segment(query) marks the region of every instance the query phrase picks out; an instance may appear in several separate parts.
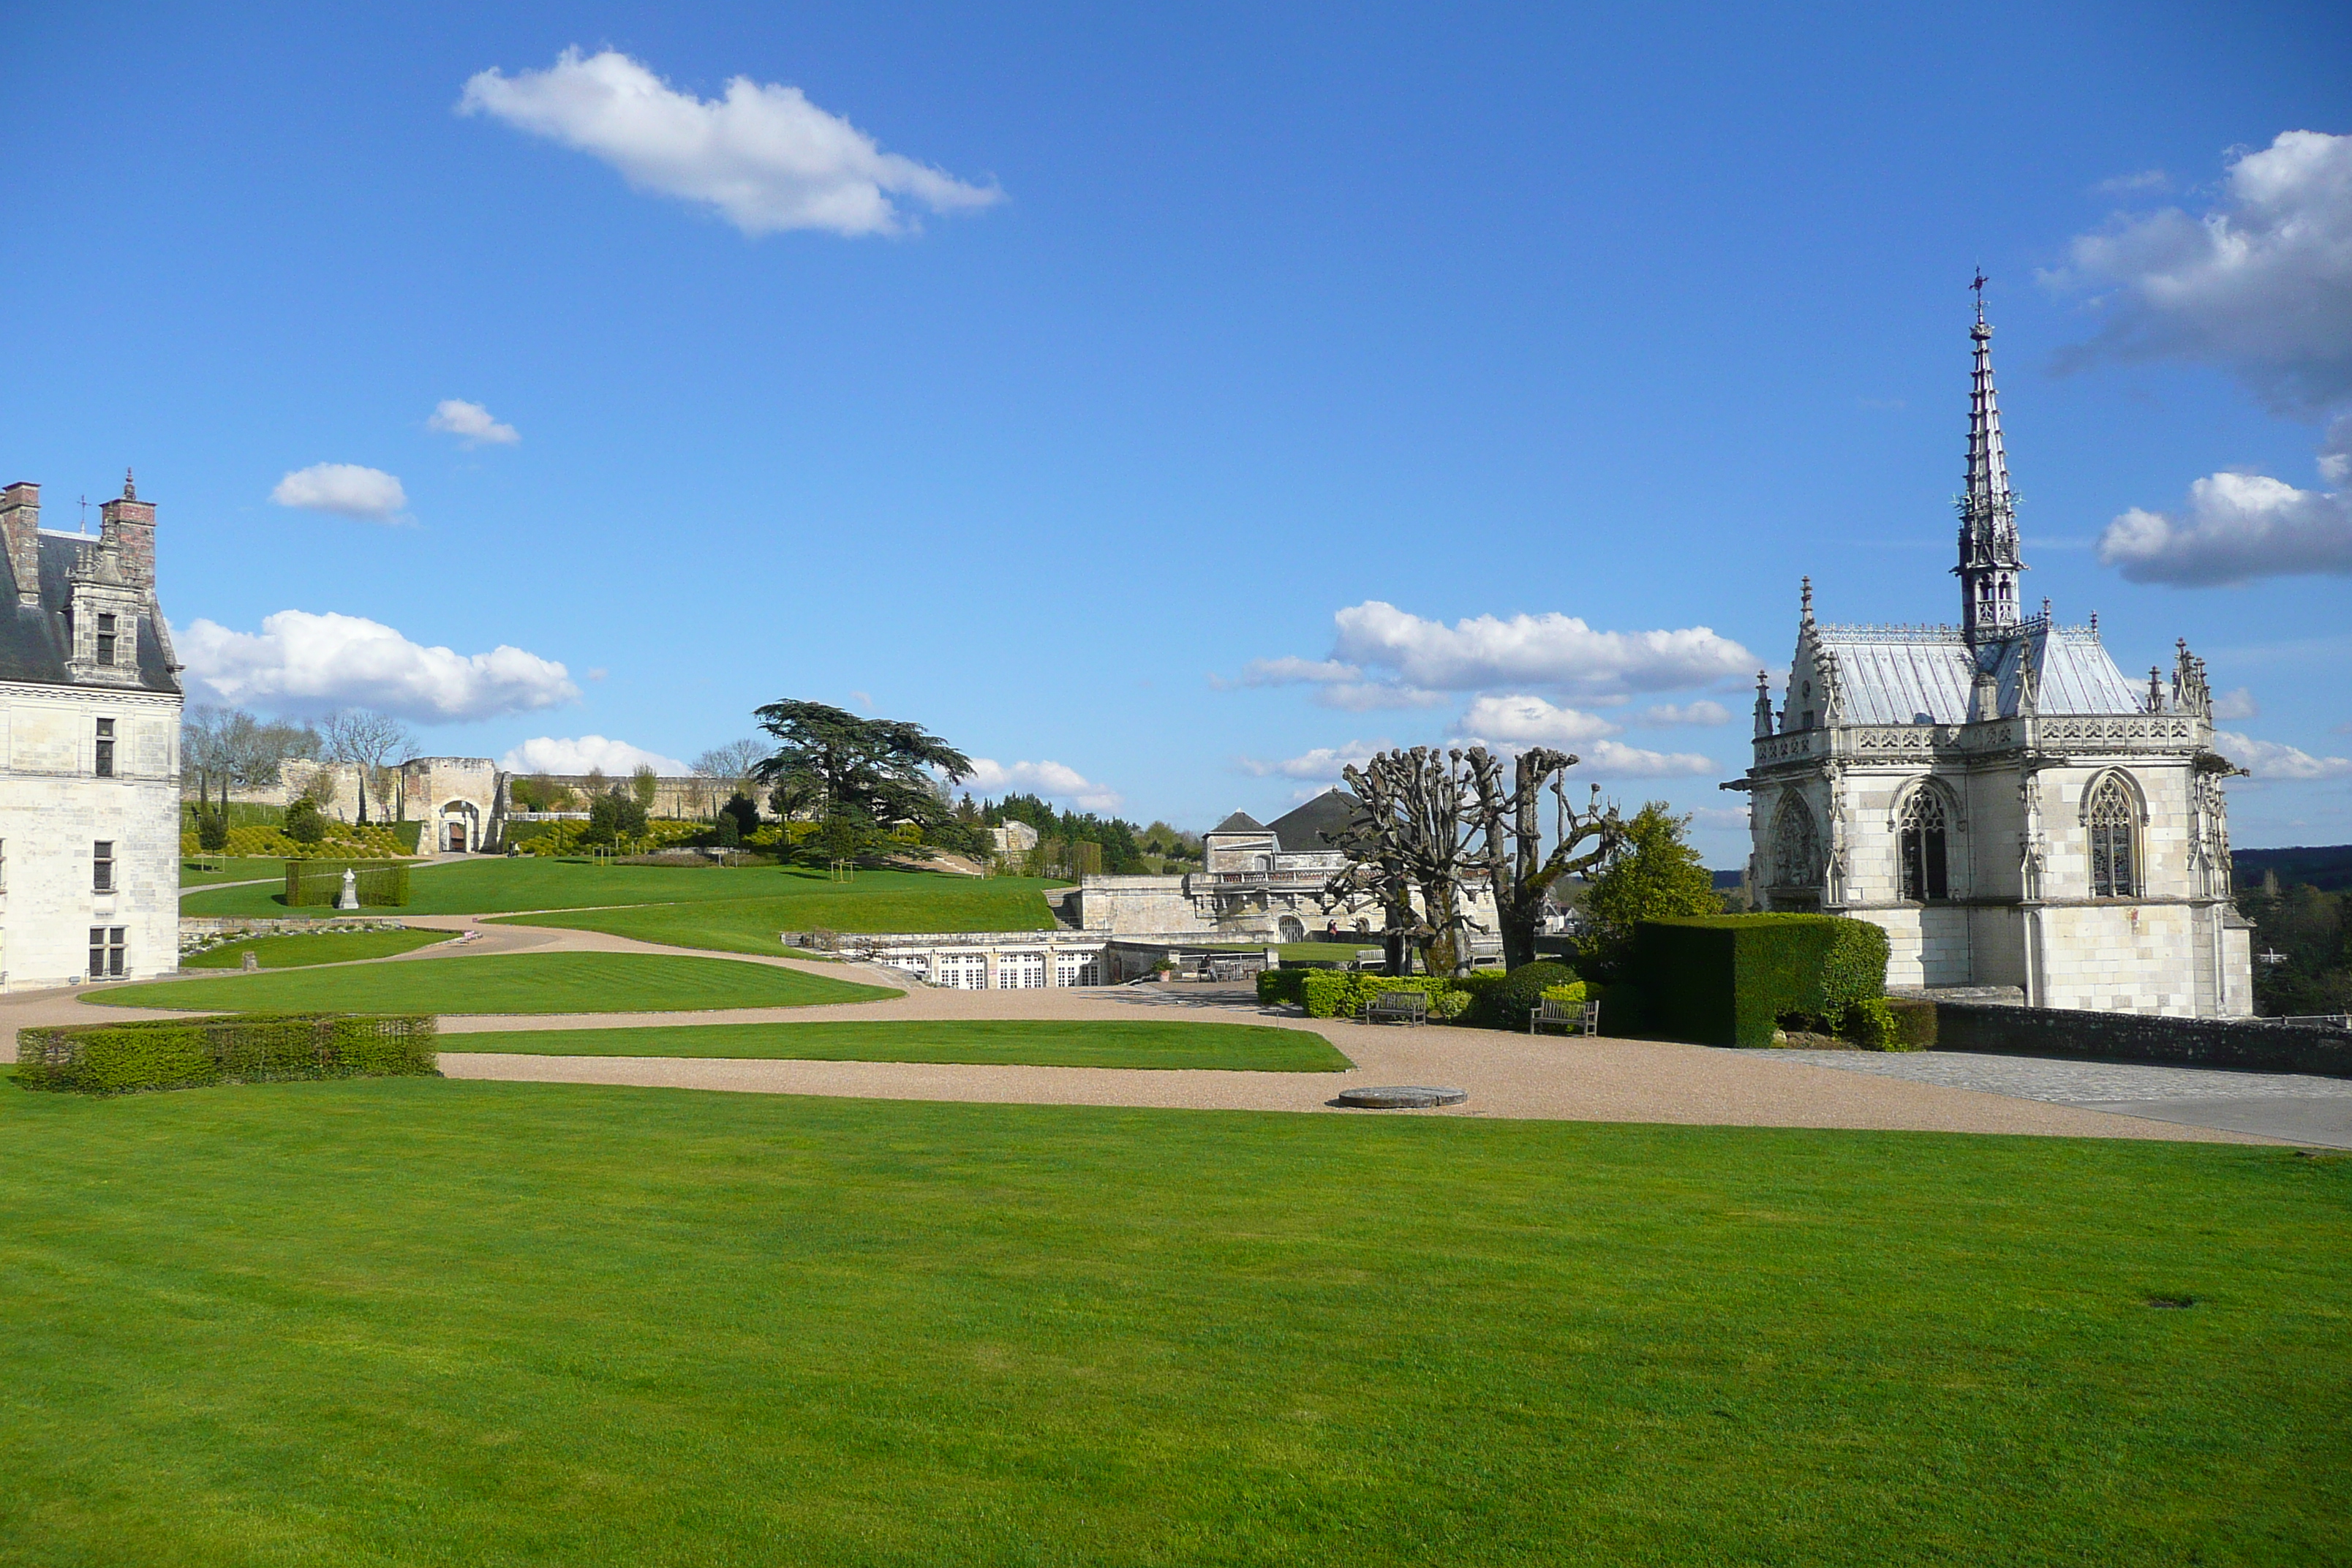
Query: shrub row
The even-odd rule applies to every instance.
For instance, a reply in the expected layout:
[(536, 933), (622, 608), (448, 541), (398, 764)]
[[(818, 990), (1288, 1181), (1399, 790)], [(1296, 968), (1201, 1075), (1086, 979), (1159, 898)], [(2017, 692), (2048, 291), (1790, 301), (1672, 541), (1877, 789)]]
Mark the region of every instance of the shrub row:
[(347, 868), (354, 873), (355, 892), (362, 907), (402, 907), (409, 901), (409, 867), (396, 863), (289, 858), (285, 863), (284, 900), (289, 907), (334, 907), (341, 894), (343, 873)]
[(1261, 971), (1256, 979), (1258, 999), (1263, 1005), (1300, 1005), (1312, 1018), (1354, 1017), (1373, 996), (1398, 991), (1418, 992), (1429, 996), (1431, 1016), (1447, 1020), (1456, 1019), (1472, 1005), (1470, 992), (1453, 979), (1423, 976), (1391, 977), (1358, 972), (1301, 968)]
[(20, 1029), (16, 1081), (24, 1089), (104, 1094), (188, 1088), (213, 1084), (383, 1076), (438, 1076), (435, 1020), (429, 1016), (371, 1016), (259, 1014), (205, 1018), (152, 1020)]
[[(312, 857), (323, 850), (358, 857), (386, 857), (415, 853), (424, 824), (409, 822), (360, 826), (338, 823), (327, 824), (326, 837), (318, 844), (303, 845), (289, 837), (277, 826), (248, 826), (230, 828), (223, 853), (236, 857)], [(181, 836), (181, 854), (185, 857), (203, 853), (196, 833), (185, 830)]]

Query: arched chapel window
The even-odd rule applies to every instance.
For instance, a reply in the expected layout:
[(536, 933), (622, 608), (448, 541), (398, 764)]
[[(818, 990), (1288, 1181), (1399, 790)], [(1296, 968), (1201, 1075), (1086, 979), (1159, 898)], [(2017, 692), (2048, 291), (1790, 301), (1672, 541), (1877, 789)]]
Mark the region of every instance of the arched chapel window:
[(1821, 879), (1818, 834), (1811, 813), (1796, 794), (1784, 794), (1775, 813), (1772, 845), (1773, 887), (1801, 888), (1816, 886)]
[(1948, 821), (1945, 805), (1937, 790), (1923, 787), (1916, 791), (1903, 812), (1900, 824), (1901, 897), (1911, 901), (1940, 900), (1948, 898)]
[(2122, 781), (2111, 773), (2095, 786), (2084, 814), (2090, 839), (2091, 891), (2094, 897), (2134, 897), (2138, 893), (2135, 836), (2137, 805)]

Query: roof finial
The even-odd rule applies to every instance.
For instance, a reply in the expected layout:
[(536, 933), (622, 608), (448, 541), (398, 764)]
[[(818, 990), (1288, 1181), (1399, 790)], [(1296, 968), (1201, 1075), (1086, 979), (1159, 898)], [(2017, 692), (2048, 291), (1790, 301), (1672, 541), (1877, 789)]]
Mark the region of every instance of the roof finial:
[(136, 500), (135, 482), (132, 470), (127, 466), (122, 498), (127, 500)]
[(2099, 614), (2095, 610), (2089, 615), (2089, 628), (2093, 637), (2096, 638), (2099, 634)]
[(2042, 616), (2045, 624), (2050, 622), (2052, 618), (2052, 599), (2045, 595), (2042, 603)]
[(1802, 624), (1811, 625), (1813, 621), (1812, 591), (1810, 575), (1801, 578), (1801, 619)]
[(1979, 264), (1975, 269), (1972, 282), (1970, 286), (1976, 296), (1976, 314), (1978, 325), (1982, 325), (1985, 321), (1983, 290), (1989, 279), (1982, 272)]

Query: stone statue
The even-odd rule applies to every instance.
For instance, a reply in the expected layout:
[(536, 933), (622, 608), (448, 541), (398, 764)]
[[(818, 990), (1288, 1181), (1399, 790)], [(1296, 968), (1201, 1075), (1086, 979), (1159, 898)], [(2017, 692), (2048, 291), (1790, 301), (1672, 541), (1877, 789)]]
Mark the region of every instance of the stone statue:
[(339, 910), (358, 910), (361, 906), (356, 889), (355, 872), (347, 867), (343, 873), (342, 887), (335, 907)]

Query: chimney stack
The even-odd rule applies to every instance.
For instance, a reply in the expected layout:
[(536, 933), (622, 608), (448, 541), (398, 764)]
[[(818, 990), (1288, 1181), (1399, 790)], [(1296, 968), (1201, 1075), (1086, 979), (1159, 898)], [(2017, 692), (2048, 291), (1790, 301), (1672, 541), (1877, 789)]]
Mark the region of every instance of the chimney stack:
[(38, 560), (39, 485), (21, 480), (0, 490), (0, 535), (5, 537), (7, 563), (13, 576), (19, 604), (38, 604)]
[(152, 591), (154, 582), (154, 549), (155, 505), (137, 500), (133, 476), (127, 468), (122, 498), (106, 502), (101, 507), (101, 541), (115, 547), (124, 576), (136, 585)]

